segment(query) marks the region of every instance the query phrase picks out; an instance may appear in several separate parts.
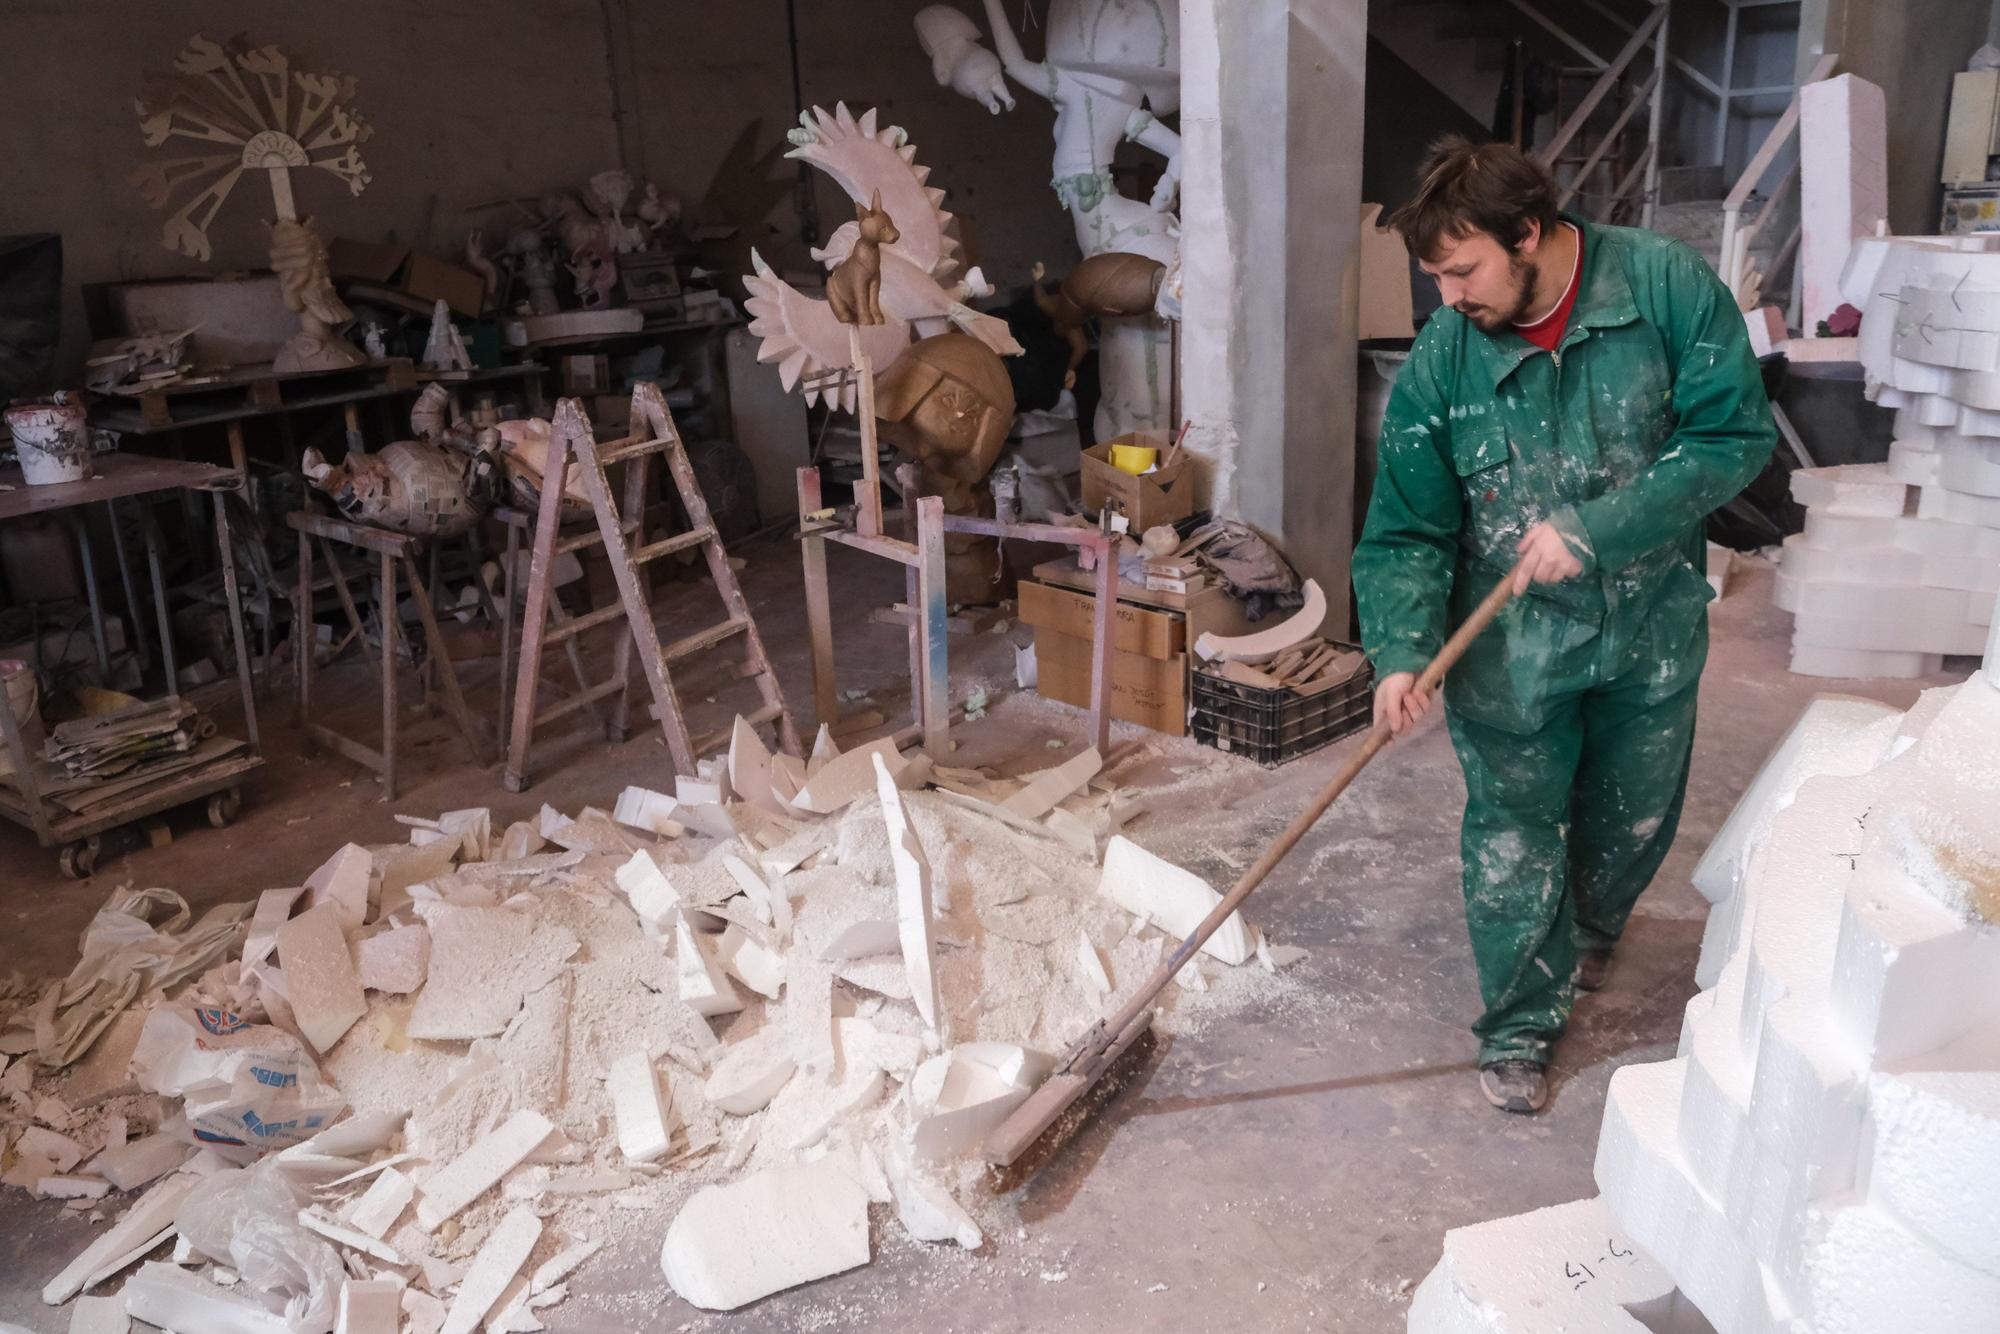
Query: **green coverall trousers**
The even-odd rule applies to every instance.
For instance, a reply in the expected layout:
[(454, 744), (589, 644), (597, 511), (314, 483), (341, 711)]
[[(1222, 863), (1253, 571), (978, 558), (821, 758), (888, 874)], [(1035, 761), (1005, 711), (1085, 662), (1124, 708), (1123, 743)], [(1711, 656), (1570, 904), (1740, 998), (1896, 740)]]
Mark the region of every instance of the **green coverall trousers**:
[(1468, 929), (1485, 1011), (1473, 1030), (1481, 1040), (1480, 1065), (1516, 1059), (1546, 1063), (1565, 1028), (1573, 997), (1572, 975), (1579, 950), (1615, 946), (1637, 898), (1652, 879), (1672, 843), (1681, 812), (1693, 739), (1699, 658), (1685, 687), (1648, 704), (1649, 661), (1605, 682), (1551, 682), (1545, 724), (1527, 736), (1474, 721), (1446, 703), (1446, 720), (1469, 790), (1462, 832), (1463, 884)]

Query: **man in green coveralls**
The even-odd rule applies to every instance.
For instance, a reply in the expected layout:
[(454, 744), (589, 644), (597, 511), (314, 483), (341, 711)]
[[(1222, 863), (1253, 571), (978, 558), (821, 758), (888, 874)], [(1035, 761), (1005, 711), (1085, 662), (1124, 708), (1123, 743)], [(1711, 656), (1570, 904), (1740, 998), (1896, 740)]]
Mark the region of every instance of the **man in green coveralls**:
[(1756, 476), (1774, 447), (1774, 425), (1741, 315), (1730, 293), (1697, 254), (1678, 240), (1558, 214), (1549, 174), (1513, 147), (1448, 139), (1434, 149), (1416, 194), (1391, 220), (1443, 297), (1395, 384), (1380, 434), (1378, 479), (1352, 568), (1364, 646), (1378, 673), (1376, 712), (1400, 736), (1430, 708), (1414, 676), (1518, 558), (1517, 596), (1447, 677), (1444, 716), (1469, 789), (1461, 836), (1466, 917), (1485, 1011), (1477, 1023), (1481, 1091), (1496, 1108), (1536, 1112), (1547, 1102), (1546, 1070), (1578, 989), (1597, 989), (1634, 903), (1670, 848), (1683, 801), (1707, 639), (1703, 519)]

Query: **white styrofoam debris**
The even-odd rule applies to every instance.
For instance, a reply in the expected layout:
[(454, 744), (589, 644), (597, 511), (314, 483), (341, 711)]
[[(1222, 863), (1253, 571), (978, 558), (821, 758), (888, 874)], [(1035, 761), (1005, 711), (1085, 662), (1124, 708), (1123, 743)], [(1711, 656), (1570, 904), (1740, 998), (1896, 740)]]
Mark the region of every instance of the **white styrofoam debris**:
[(548, 1120), (531, 1109), (518, 1109), (499, 1127), (477, 1141), (456, 1158), (422, 1183), (422, 1193), (416, 1209), (419, 1223), (427, 1232), (458, 1212), (492, 1186), (543, 1142), (554, 1128)]
[(615, 1061), (605, 1079), (612, 1101), (620, 1150), (625, 1160), (631, 1163), (652, 1162), (664, 1155), (672, 1138), (666, 1108), (660, 1092), (658, 1075), (647, 1052), (638, 1049)]
[(1047, 1058), (1015, 1044), (982, 1041), (959, 1044), (948, 1053), (923, 1063), (909, 1083), (913, 1103), (923, 1114), (913, 1130), (912, 1145), (917, 1159), (933, 1163), (968, 1155), (1031, 1093), (1050, 1066)]
[[(873, 771), (881, 804), (896, 881), (898, 936), (913, 1003), (931, 1031), (940, 1031), (942, 1010), (931, 937), (932, 900), (930, 863), (910, 823), (892, 772), (882, 752), (872, 755)], [(828, 767), (829, 775), (848, 758), (844, 756)]]
[(510, 1210), (482, 1243), (453, 1300), (440, 1334), (472, 1334), (489, 1312), (493, 1310), (526, 1261), (542, 1231), (542, 1221), (526, 1206)]
[(1080, 974), (1091, 990), (1099, 996), (1107, 995), (1111, 989), (1111, 982), (1100, 957), (1087, 932), (1079, 929), (1077, 952)]
[[(1127, 911), (1157, 925), (1172, 936), (1186, 937), (1223, 898), (1200, 877), (1143, 849), (1120, 834), (1107, 843), (1099, 891)], [(1239, 911), (1230, 914), (1199, 950), (1231, 965), (1241, 965), (1254, 953), (1249, 930)]]
[(776, 814), (783, 812), (772, 790), (772, 756), (753, 728), (740, 714), (734, 722), (727, 758), (727, 772), (730, 787), (741, 799), (757, 809)]
[(529, 1290), (531, 1295), (539, 1295), (555, 1287), (601, 1249), (603, 1244), (602, 1239), (587, 1239), (571, 1243), (535, 1269), (530, 1278)]
[(726, 972), (757, 993), (771, 999), (779, 998), (785, 977), (786, 963), (783, 953), (766, 947), (750, 937), (739, 924), (731, 923), (716, 943), (716, 959)]
[(341, 1214), (341, 1221), (361, 1232), (378, 1239), (382, 1238), (401, 1215), (415, 1193), (415, 1181), (399, 1170), (391, 1166), (379, 1173), (366, 1191)]
[(57, 1175), (46, 1175), (38, 1178), (35, 1188), (37, 1194), (47, 1198), (95, 1200), (103, 1198), (111, 1188), (110, 1182), (97, 1177)]
[(43, 1300), (50, 1305), (59, 1305), (86, 1287), (91, 1277), (103, 1271), (105, 1266), (143, 1242), (172, 1227), (177, 1209), (196, 1184), (195, 1176), (179, 1174), (159, 1182), (136, 1200), (112, 1227), (103, 1232), (43, 1288)]
[(1093, 745), (1065, 762), (1031, 775), (1023, 787), (1002, 802), (1002, 809), (1021, 819), (1036, 819), (1049, 813), (1056, 805), (1090, 781), (1103, 766), (1102, 756)]
[(1922, 1331), (1926, 1334), (1984, 1334), (1994, 1328), (1995, 1313), (2000, 1311), (2000, 1276), (1976, 1270), (1934, 1250), (1884, 1212), (1859, 1204), (1817, 1214), (1810, 1242), (1803, 1252), (1803, 1284), (1808, 1296), (1813, 1334), (1872, 1334), (1894, 1330)]
[(433, 904), (421, 906), (430, 930), (431, 951), (426, 984), (418, 995), (405, 1027), (410, 1037), (432, 1040), (465, 1040), (499, 1035), (520, 1010), (526, 996), (550, 982), (579, 947), (576, 938), (559, 925), (503, 907), (467, 907)]
[(621, 793), (614, 806), (613, 820), (629, 827), (667, 837), (678, 837), (683, 831), (682, 825), (674, 817), (679, 804), (676, 798), (644, 787), (628, 786)]
[(1630, 1240), (1599, 1198), (1591, 1198), (1447, 1231), (1441, 1259), (1412, 1294), (1407, 1324), (1408, 1334), (1538, 1334), (1558, 1330), (1594, 1334), (1643, 1334), (1669, 1327), (1679, 1300), (1672, 1277)]
[(777, 1291), (866, 1264), (870, 1258), (866, 1192), (829, 1158), (801, 1165), (769, 1170), (730, 1184), (705, 1186), (684, 1204), (669, 1227), (661, 1252), (661, 1269), (674, 1292), (690, 1304), (707, 1310), (732, 1310)]
[(67, 1334), (129, 1334), (130, 1318), (126, 1311), (122, 1296), (110, 1296), (102, 1297), (80, 1296), (72, 1302)]
[(403, 1334), (437, 1334), (447, 1316), (447, 1309), (444, 1303), (431, 1294), (412, 1286), (403, 1289), (400, 1305), (404, 1318)]
[(419, 925), (393, 928), (359, 937), (353, 945), (357, 976), (364, 989), (396, 994), (408, 994), (424, 986), (429, 961), (430, 936), (427, 928)]
[(277, 954), (285, 976), (287, 995), (300, 1030), (318, 1053), (326, 1054), (365, 1011), (366, 1002), (343, 931), (341, 900), (329, 899), (282, 924), (277, 931)]
[(891, 738), (881, 738), (856, 749), (841, 753), (812, 774), (791, 802), (796, 810), (814, 814), (827, 815), (836, 812), (876, 786), (873, 763), (878, 755), (894, 777), (910, 762), (902, 757)]
[(390, 1265), (401, 1266), (407, 1262), (395, 1247), (354, 1227), (347, 1226), (312, 1209), (298, 1211), (297, 1218), (299, 1225), (339, 1245), (362, 1253)]
[(898, 1219), (912, 1238), (919, 1241), (954, 1241), (965, 1250), (977, 1250), (983, 1243), (983, 1234), (978, 1225), (941, 1185), (928, 1179), (906, 1164), (896, 1164), (887, 1171), (887, 1178), (897, 1209)]
[(361, 1279), (349, 1278), (341, 1286), (334, 1334), (398, 1334), (401, 1326), (401, 1298), (405, 1283), (394, 1278)]
[(770, 888), (759, 873), (740, 857), (726, 853), (721, 860), (724, 870), (739, 886), (760, 921), (767, 925), (774, 925), (773, 896)]
[(702, 943), (700, 934), (694, 928), (685, 909), (674, 913), (676, 979), (680, 999), (698, 1014), (708, 1017), (741, 1011), (743, 1003), (721, 966)]
[(120, 1292), (128, 1315), (168, 1330), (200, 1331), (204, 1334), (287, 1334), (293, 1327), (289, 1321), (258, 1304), (251, 1296), (230, 1290), (172, 1264), (151, 1261), (141, 1266)]
[(288, 920), (298, 899), (307, 892), (306, 887), (268, 889), (260, 893), (246, 935), (241, 956), (244, 968), (253, 967), (267, 959), (276, 947), (276, 930)]
[(900, 935), (897, 920), (870, 918), (850, 922), (820, 950), (821, 957), (830, 961), (847, 961), (895, 952), (900, 949)]
[(774, 1027), (765, 1028), (726, 1049), (708, 1077), (703, 1090), (705, 1100), (730, 1115), (748, 1116), (762, 1109), (785, 1086), (797, 1068), (786, 1033)]
[(352, 930), (362, 925), (366, 918), (373, 861), (368, 851), (356, 844), (350, 843), (344, 845), (306, 879), (305, 886), (307, 911), (331, 903), (342, 930)]
[(614, 872), (614, 879), (650, 936), (657, 935), (667, 930), (680, 905), (679, 896), (650, 854), (639, 849)]

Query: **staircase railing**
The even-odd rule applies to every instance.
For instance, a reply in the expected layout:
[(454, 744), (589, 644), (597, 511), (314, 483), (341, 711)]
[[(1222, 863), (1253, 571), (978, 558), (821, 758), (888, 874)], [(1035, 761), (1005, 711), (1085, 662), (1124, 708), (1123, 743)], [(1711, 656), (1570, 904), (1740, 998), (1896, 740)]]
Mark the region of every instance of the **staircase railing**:
[[(1644, 227), (1652, 223), (1657, 192), (1658, 148), (1664, 81), (1660, 75), (1668, 66), (1667, 35), (1669, 0), (1652, 0), (1652, 10), (1633, 30), (1621, 50), (1603, 66), (1595, 83), (1549, 140), (1534, 155), (1545, 166), (1552, 166), (1649, 41), (1654, 45), (1652, 76), (1633, 99), (1623, 108), (1610, 132), (1604, 136), (1565, 188), (1560, 200), (1566, 204), (1642, 104), (1650, 105), (1647, 142), (1641, 157), (1600, 211), (1607, 216), (1644, 172), (1645, 183), (1641, 222)], [(1589, 50), (1526, 0), (1508, 2), (1569, 45), (1590, 55)]]
[[(1755, 304), (1761, 284), (1753, 283), (1748, 254), (1754, 241), (1791, 188), (1800, 167), (1795, 159), (1747, 227), (1742, 224), (1744, 205), (1798, 128), (1803, 87), (1828, 77), (1839, 61), (1837, 54), (1828, 53), (1817, 60), (1723, 202), (1723, 222), (1717, 270), (1745, 311)], [(1797, 225), (1774, 259), (1774, 269), (1790, 254), (1798, 239)]]

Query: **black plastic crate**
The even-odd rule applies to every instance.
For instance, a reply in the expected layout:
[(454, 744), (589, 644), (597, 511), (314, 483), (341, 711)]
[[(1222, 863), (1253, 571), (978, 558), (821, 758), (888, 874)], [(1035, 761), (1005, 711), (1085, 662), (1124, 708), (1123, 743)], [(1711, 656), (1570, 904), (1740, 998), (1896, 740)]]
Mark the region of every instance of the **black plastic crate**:
[[(1372, 724), (1374, 668), (1365, 662), (1352, 679), (1314, 695), (1302, 695), (1284, 686), (1274, 689), (1236, 683), (1200, 667), (1192, 674), (1193, 690), (1192, 730), (1198, 742), (1275, 767), (1324, 747)], [(1337, 644), (1343, 651), (1355, 651), (1356, 645)]]

